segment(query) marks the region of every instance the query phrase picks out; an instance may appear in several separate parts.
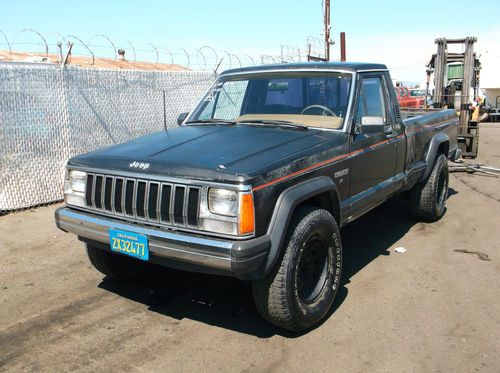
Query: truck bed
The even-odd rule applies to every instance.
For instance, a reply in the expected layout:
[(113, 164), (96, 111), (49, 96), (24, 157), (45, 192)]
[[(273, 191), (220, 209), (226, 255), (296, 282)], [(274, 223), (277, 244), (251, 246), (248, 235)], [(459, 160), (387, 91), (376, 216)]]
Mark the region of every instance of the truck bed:
[(421, 116), (441, 111), (448, 109), (434, 108), (407, 108), (401, 107), (400, 109), (402, 118), (403, 120), (418, 116)]

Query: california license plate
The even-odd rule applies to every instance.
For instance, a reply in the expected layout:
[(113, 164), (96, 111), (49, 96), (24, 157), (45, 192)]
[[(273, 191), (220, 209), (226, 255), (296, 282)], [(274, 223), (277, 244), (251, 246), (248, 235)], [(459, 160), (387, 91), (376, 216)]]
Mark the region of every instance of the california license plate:
[(110, 245), (112, 251), (131, 256), (141, 260), (147, 261), (149, 258), (148, 239), (147, 236), (125, 231), (114, 229), (109, 230)]

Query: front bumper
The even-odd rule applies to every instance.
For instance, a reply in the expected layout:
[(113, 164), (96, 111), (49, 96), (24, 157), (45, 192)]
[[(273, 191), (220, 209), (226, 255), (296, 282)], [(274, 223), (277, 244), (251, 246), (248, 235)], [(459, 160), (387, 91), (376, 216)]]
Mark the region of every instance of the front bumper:
[(190, 234), (130, 223), (111, 218), (103, 217), (62, 206), (55, 213), (56, 224), (61, 230), (76, 234), (81, 240), (109, 251), (109, 229), (120, 229), (148, 236), (149, 241), (150, 261), (162, 265), (187, 270), (228, 275), (247, 280), (257, 279), (263, 276), (263, 270), (271, 245), (270, 239), (267, 235), (257, 238), (243, 241), (218, 239), (199, 235)]

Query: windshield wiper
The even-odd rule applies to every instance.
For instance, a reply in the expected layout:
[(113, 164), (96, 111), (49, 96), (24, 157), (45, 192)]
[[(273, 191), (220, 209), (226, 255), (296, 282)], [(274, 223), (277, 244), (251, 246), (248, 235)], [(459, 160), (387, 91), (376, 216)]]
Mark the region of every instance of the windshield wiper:
[(301, 129), (306, 130), (309, 128), (305, 125), (299, 124), (298, 123), (284, 120), (267, 120), (253, 119), (251, 120), (243, 120), (236, 122), (239, 124), (258, 124), (271, 125), (275, 125), (285, 127), (289, 127)]
[(203, 124), (233, 124), (237, 123), (235, 121), (220, 119), (200, 119), (196, 120), (192, 120), (185, 123), (186, 124), (190, 125)]

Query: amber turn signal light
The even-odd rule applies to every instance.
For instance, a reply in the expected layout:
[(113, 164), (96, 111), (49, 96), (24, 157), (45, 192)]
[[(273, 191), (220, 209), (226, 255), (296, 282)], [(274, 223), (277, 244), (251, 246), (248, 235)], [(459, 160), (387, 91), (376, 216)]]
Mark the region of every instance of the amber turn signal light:
[(253, 197), (251, 193), (246, 194), (242, 194), (240, 197), (239, 218), (239, 235), (253, 233), (254, 231), (255, 220), (254, 213)]

